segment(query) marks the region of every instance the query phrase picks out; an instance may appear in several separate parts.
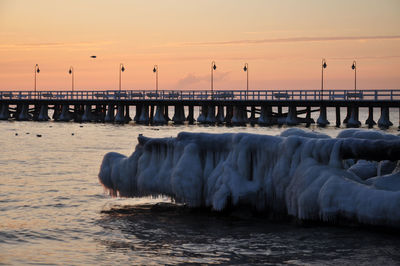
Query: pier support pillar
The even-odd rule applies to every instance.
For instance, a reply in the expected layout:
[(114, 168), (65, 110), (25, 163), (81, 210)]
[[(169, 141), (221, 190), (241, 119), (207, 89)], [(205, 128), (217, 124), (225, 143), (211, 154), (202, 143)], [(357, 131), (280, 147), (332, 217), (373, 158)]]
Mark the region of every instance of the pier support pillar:
[(139, 104), (135, 106), (135, 110), (136, 110), (135, 112), (134, 121), (137, 122), (139, 121), (141, 113), (142, 107), (143, 106)]
[(365, 120), (365, 124), (367, 124), (369, 128), (372, 128), (375, 124), (376, 126), (376, 123), (373, 118), (373, 107), (371, 106), (369, 107), (368, 108), (368, 117), (366, 121)]
[(247, 106), (243, 106), (241, 109), (241, 112), (242, 120), (245, 124), (248, 123), (249, 123), (248, 113), (247, 110)]
[(299, 119), (297, 117), (297, 110), (296, 106), (289, 106), (288, 113), (288, 114), (286, 118), (286, 122), (285, 123), (290, 126), (294, 126), (299, 124)]
[(381, 107), (381, 116), (378, 121), (378, 127), (382, 129), (386, 129), (393, 125), (389, 118), (389, 107)]
[(217, 120), (216, 121), (215, 112), (215, 106), (213, 105), (209, 105), (208, 108), (206, 120), (205, 122), (208, 124), (215, 124)]
[(197, 119), (197, 122), (200, 123), (205, 123), (206, 121), (207, 113), (207, 109), (208, 109), (206, 105), (205, 105), (201, 106), (201, 108), (200, 113)]
[(250, 123), (253, 124), (257, 122), (257, 120), (255, 116), (256, 111), (256, 107), (255, 106), (251, 106), (251, 112), (250, 119)]
[(169, 123), (167, 122), (171, 120), (169, 117), (169, 107), (170, 106), (166, 105), (164, 107), (164, 117), (166, 122)]
[(187, 120), (189, 124), (193, 124), (195, 122), (194, 115), (194, 107), (193, 105), (189, 105), (188, 108), (188, 115), (186, 120)]
[(326, 106), (321, 106), (320, 109), (320, 115), (318, 119), (317, 118), (317, 122), (318, 126), (323, 127), (324, 127), (330, 124), (330, 123), (327, 119), (327, 110)]
[(148, 124), (150, 120), (149, 117), (149, 106), (144, 104), (143, 104), (140, 112), (140, 116), (137, 122), (143, 124)]
[(277, 111), (278, 117), (282, 117), (282, 106), (278, 106), (277, 109)]
[(346, 110), (347, 108), (347, 111), (346, 116), (344, 120), (343, 121), (344, 124), (348, 124), (347, 123), (350, 118), (352, 110), (350, 106), (347, 106)]
[(180, 104), (179, 107), (180, 120), (181, 120), (183, 124), (186, 120), (184, 106), (183, 104)]
[(282, 106), (277, 106), (277, 109), (276, 122), (278, 125), (282, 125), (286, 123), (286, 117), (283, 113)]
[(91, 106), (92, 105), (88, 104), (84, 107), (84, 113), (83, 113), (81, 121), (84, 122), (89, 122), (93, 120), (92, 117), (92, 111)]
[(97, 104), (95, 110), (94, 115), (94, 119), (97, 123), (99, 121), (103, 122), (104, 121), (105, 113), (103, 110), (103, 109), (102, 105)]
[(34, 121), (38, 121), (39, 113), (40, 113), (41, 105), (37, 104), (35, 104), (32, 112), (32, 118)]
[(225, 120), (224, 115), (224, 107), (223, 105), (219, 105), (218, 108), (216, 119), (216, 120), (218, 124), (222, 124), (224, 121)]
[(227, 124), (231, 124), (232, 123), (233, 113), (233, 106), (229, 105), (226, 108), (226, 115), (224, 120)]
[(335, 107), (336, 111), (336, 127), (340, 127), (341, 123), (340, 110), (340, 106), (337, 106)]
[(125, 106), (121, 104), (120, 103), (117, 107), (117, 113), (115, 117), (114, 122), (117, 123), (121, 124), (125, 123), (125, 116), (124, 112)]
[(58, 119), (61, 113), (61, 107), (58, 105), (54, 105), (54, 109), (53, 116), (52, 116), (54, 121), (58, 121)]
[(22, 105), (20, 104), (18, 104), (15, 108), (14, 112), (11, 107), (11, 111), (12, 109), (11, 114), (12, 118), (16, 119), (17, 121), (18, 119), (18, 117), (21, 111)]
[(238, 106), (234, 106), (233, 109), (233, 115), (231, 121), (231, 122), (233, 125), (237, 125), (241, 123), (240, 118), (239, 108)]
[(184, 110), (184, 106), (181, 104), (176, 104), (174, 108), (175, 110), (174, 115), (172, 119), (175, 125), (176, 124), (183, 124), (186, 119), (185, 120)]
[(398, 128), (400, 129), (400, 107), (399, 110), (399, 124)]
[(37, 117), (37, 121), (48, 121), (50, 119), (48, 115), (48, 106), (47, 104), (43, 104), (40, 106), (40, 110), (39, 113)]
[(58, 119), (58, 121), (62, 121), (67, 122), (71, 120), (71, 116), (69, 110), (69, 105), (67, 104), (63, 104), (62, 107), (61, 113)]
[(260, 115), (258, 119), (258, 124), (264, 126), (268, 126), (273, 124), (272, 117), (272, 106), (261, 106), (261, 110)]
[(306, 109), (306, 117), (305, 119), (306, 123), (306, 127), (310, 127), (311, 124), (316, 122), (311, 118), (311, 106), (307, 106)]
[(131, 118), (130, 115), (130, 107), (131, 106), (127, 105), (125, 107), (125, 123), (128, 123), (133, 120)]
[(165, 125), (167, 122), (165, 118), (164, 112), (165, 110), (165, 106), (163, 105), (157, 105), (156, 110), (156, 112), (153, 120), (153, 124), (156, 125)]
[(346, 127), (351, 128), (357, 128), (361, 126), (361, 122), (359, 121), (358, 108), (357, 106), (353, 106), (351, 109), (351, 113), (350, 117), (347, 122)]
[(0, 120), (8, 120), (10, 116), (9, 105), (7, 104), (3, 104), (1, 105), (0, 116)]
[(81, 105), (76, 104), (74, 105), (73, 118), (75, 122), (81, 122), (82, 120), (82, 119), (84, 112), (84, 107)]
[(154, 105), (150, 105), (150, 112), (149, 123), (153, 123), (154, 115)]
[(30, 116), (29, 118), (29, 105), (27, 104), (21, 104), (19, 110), (20, 110), (17, 116), (17, 120), (21, 121), (25, 121), (29, 120)]
[(247, 108), (243, 106), (234, 106), (233, 109), (233, 116), (231, 121), (233, 125), (242, 126), (244, 126), (247, 122), (248, 121), (247, 116)]
[(114, 106), (113, 104), (109, 104), (107, 110), (107, 112), (105, 117), (105, 121), (106, 123), (109, 122), (113, 122), (114, 120)]

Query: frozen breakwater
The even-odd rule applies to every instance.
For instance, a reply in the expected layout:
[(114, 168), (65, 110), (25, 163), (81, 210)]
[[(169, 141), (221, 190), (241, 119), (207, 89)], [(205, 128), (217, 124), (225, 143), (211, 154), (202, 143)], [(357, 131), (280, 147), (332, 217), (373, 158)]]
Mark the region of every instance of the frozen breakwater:
[(139, 197), (153, 195), (167, 195), (177, 201), (195, 207), (210, 207), (217, 210), (243, 205), (250, 205), (256, 210), (289, 215), (302, 220), (311, 220), (334, 221), (344, 219), (364, 224), (400, 227), (400, 167), (398, 163), (400, 156), (400, 137), (376, 131), (358, 130), (344, 130), (335, 139), (323, 134), (292, 128), (276, 136), (260, 135), (244, 133), (231, 134), (181, 133), (175, 138), (150, 138), (138, 136), (139, 143), (130, 157), (112, 152), (105, 155), (99, 173), (100, 182), (115, 196), (128, 197)]

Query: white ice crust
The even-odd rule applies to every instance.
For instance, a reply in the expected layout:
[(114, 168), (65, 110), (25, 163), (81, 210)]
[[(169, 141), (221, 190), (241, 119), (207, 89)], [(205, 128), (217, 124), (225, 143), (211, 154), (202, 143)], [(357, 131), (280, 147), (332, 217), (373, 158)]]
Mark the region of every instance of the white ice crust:
[(242, 133), (233, 134), (179, 133), (176, 138), (147, 138), (139, 135), (139, 143), (131, 157), (112, 152), (105, 155), (99, 173), (100, 182), (115, 196), (130, 197), (137, 197), (153, 195), (168, 195), (176, 200), (194, 207), (210, 207), (216, 210), (243, 205), (252, 206), (255, 210), (287, 214), (298, 219), (332, 221), (343, 219), (366, 224), (400, 227), (400, 170), (397, 166), (397, 162), (400, 158), (400, 137), (370, 130), (344, 130), (335, 138), (319, 133), (292, 128), (285, 131), (279, 136), (273, 136)]

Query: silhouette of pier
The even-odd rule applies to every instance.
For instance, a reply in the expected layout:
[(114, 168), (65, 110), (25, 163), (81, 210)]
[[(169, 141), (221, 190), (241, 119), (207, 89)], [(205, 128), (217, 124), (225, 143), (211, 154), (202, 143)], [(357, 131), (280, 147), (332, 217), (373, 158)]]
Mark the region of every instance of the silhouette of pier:
[[(39, 121), (47, 121), (51, 119), (57, 121), (100, 122), (127, 123), (133, 119), (136, 123), (163, 125), (171, 121), (176, 124), (189, 123), (243, 125), (250, 123), (268, 126), (278, 124), (297, 125), (303, 123), (307, 125), (316, 123), (320, 126), (325, 126), (331, 123), (327, 118), (327, 108), (335, 108), (336, 116), (335, 125), (339, 127), (342, 123), (349, 127), (358, 127), (362, 125), (359, 119), (359, 108), (368, 108), (368, 118), (365, 122), (370, 128), (377, 124), (381, 128), (387, 128), (393, 125), (390, 119), (390, 113), (395, 109), (400, 112), (400, 90), (262, 90), (217, 90), (211, 91), (199, 90), (195, 91), (187, 90), (161, 90), (157, 91), (141, 90), (104, 90), (96, 91), (0, 91), (0, 120)], [(382, 112), (376, 124), (373, 116), (373, 108), (379, 108)], [(347, 114), (342, 122), (340, 115), (341, 108), (346, 108)], [(316, 122), (311, 117), (311, 112), (319, 112), (319, 116)], [(199, 117), (194, 118), (194, 108), (198, 108)], [(174, 107), (173, 115), (170, 119), (169, 107)], [(131, 115), (131, 107), (136, 111)], [(51, 118), (48, 110), (53, 110)], [(283, 112), (283, 108), (288, 111)]]

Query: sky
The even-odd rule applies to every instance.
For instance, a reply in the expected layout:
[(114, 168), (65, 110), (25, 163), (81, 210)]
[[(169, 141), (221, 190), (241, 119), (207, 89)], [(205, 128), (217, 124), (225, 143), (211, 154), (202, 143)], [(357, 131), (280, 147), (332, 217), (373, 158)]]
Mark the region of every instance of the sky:
[[(400, 0), (303, 0), (250, 0), (246, 1), (228, 0), (154, 0), (150, 1), (106, 0), (0, 0), (0, 90), (34, 90), (34, 67), (37, 63), (41, 70), (37, 77), (37, 90), (71, 90), (71, 75), (67, 74), (71, 65), (74, 69), (75, 90), (118, 89), (120, 63), (124, 64), (126, 70), (122, 74), (122, 89), (155, 89), (154, 64), (159, 66), (159, 89), (174, 90), (210, 90), (211, 61), (215, 61), (217, 68), (214, 73), (214, 89), (246, 89), (246, 73), (242, 70), (245, 63), (249, 65), (249, 89), (321, 89), (321, 59), (326, 58), (327, 67), (324, 71), (324, 89), (354, 89), (354, 72), (351, 68), (352, 62), (357, 61), (357, 89), (400, 89)], [(98, 56), (94, 60), (91, 55)]]

